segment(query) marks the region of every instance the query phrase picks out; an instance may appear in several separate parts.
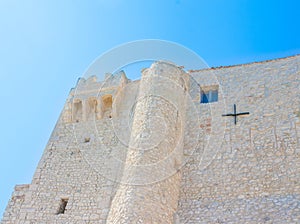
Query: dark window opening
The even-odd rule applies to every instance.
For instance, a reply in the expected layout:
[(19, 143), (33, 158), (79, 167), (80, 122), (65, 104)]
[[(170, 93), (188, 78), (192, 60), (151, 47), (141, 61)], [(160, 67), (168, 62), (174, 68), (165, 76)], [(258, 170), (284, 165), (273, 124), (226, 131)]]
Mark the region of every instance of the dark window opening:
[(68, 199), (61, 199), (60, 206), (58, 210), (57, 214), (64, 214), (65, 212), (68, 201)]
[(200, 103), (206, 103), (217, 102), (218, 100), (218, 89), (210, 89), (206, 90), (201, 90), (201, 99)]

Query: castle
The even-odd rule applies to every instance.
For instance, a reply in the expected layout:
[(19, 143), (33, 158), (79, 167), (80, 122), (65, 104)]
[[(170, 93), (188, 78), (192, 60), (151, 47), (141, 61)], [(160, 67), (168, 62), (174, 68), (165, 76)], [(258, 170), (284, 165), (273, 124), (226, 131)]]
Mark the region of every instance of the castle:
[(98, 80), (94, 77), (79, 80), (75, 88), (71, 91), (30, 184), (17, 185), (8, 204), (1, 223), (5, 224), (56, 223), (165, 223), (300, 223), (300, 55), (269, 61), (225, 67), (188, 71), (168, 62), (156, 62), (149, 68), (143, 70), (141, 80), (130, 81), (122, 71), (113, 76), (108, 74), (104, 80)]

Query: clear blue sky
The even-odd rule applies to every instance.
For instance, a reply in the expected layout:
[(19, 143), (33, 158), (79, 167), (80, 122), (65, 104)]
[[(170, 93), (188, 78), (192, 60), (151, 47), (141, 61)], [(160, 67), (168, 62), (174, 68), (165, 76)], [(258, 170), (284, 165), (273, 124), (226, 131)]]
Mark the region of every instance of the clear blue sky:
[(0, 121), (1, 125), (0, 132), (0, 215), (3, 211), (16, 184), (30, 183), (32, 176), (71, 87), (76, 84), (77, 78), (81, 76), (89, 64), (99, 55), (115, 46), (129, 41), (152, 38), (173, 41), (181, 44), (195, 51), (211, 66), (229, 65), (287, 56), (300, 53), (300, 20), (299, 15), (300, 1), (294, 0), (189, 0), (153, 0), (149, 1), (139, 0), (97, 0), (91, 1), (69, 0), (28, 1), (0, 0), (0, 94), (1, 100)]

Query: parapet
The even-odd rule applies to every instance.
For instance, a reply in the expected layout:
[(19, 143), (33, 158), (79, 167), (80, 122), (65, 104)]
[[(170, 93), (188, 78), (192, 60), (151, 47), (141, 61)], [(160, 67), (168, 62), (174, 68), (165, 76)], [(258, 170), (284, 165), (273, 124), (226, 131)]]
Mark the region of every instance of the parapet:
[(111, 113), (114, 97), (120, 88), (130, 82), (123, 70), (121, 71), (114, 75), (108, 73), (105, 75), (104, 80), (98, 81), (97, 76), (91, 76), (87, 79), (83, 78), (79, 78), (77, 82), (76, 87), (71, 90), (64, 109), (62, 115), (62, 122), (71, 123), (82, 122), (95, 119), (98, 120), (104, 118), (111, 118)]

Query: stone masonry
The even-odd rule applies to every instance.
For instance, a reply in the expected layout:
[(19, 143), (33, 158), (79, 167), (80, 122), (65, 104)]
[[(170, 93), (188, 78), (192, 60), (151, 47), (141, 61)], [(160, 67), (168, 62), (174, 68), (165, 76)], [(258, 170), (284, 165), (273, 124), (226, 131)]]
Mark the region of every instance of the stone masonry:
[[(156, 62), (149, 68), (143, 70), (141, 80), (132, 81), (127, 78), (124, 72), (106, 76), (104, 80), (99, 81), (95, 76), (79, 79), (76, 87), (72, 89), (39, 163), (31, 183), (16, 186), (2, 219), (1, 224), (83, 223), (167, 223), (300, 223), (300, 55), (286, 58), (256, 63), (199, 70), (185, 71), (180, 67), (168, 62)], [(221, 116), (225, 114), (232, 114), (234, 103), (238, 112), (249, 112), (249, 115), (238, 116), (236, 125), (232, 116)]]

